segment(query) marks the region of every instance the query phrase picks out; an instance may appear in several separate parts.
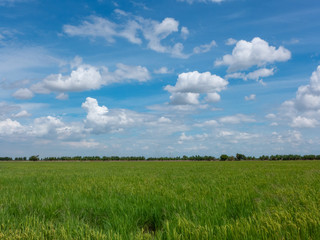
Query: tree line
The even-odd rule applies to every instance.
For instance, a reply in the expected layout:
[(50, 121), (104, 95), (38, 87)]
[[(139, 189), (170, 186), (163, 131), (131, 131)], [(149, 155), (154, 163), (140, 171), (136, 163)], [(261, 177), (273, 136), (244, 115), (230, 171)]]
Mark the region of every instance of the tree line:
[(185, 155), (181, 157), (152, 157), (146, 158), (143, 156), (127, 156), (123, 157), (115, 156), (102, 156), (104, 157), (96, 156), (79, 156), (69, 157), (65, 156), (61, 157), (49, 157), (41, 158), (37, 155), (30, 156), (29, 158), (25, 157), (18, 157), (14, 158), (8, 157), (0, 157), (0, 161), (235, 161), (250, 160), (273, 161), (301, 160), (320, 160), (320, 155), (295, 155), (291, 154), (287, 155), (273, 155), (269, 156), (267, 155), (263, 155), (259, 157), (250, 156), (246, 156), (243, 154), (238, 153), (234, 156), (230, 156), (226, 154), (222, 154), (219, 158), (212, 156), (199, 156), (201, 155), (187, 156)]

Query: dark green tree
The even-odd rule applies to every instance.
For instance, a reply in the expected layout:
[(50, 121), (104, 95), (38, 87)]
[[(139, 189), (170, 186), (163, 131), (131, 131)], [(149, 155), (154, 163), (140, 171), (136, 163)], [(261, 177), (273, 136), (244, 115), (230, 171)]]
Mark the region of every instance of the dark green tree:
[(30, 157), (29, 156), (29, 161), (36, 161), (40, 160), (39, 157), (39, 155), (34, 155)]
[(220, 161), (224, 161), (228, 160), (229, 157), (227, 156), (229, 155), (223, 154), (220, 156)]

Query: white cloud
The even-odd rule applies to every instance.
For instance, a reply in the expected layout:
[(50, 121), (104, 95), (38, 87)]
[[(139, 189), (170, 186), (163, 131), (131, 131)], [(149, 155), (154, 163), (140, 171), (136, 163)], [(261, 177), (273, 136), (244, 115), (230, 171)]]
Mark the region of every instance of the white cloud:
[(173, 71), (168, 69), (167, 67), (162, 67), (153, 71), (155, 72), (153, 73), (160, 74), (166, 74), (174, 72)]
[(294, 118), (291, 124), (292, 127), (303, 128), (313, 128), (317, 126), (318, 125), (318, 121), (315, 119), (311, 119), (304, 117), (299, 116), (295, 118)]
[(235, 45), (237, 42), (237, 40), (232, 38), (228, 38), (225, 43), (225, 44), (230, 46), (231, 45)]
[(146, 67), (138, 66), (131, 66), (119, 63), (118, 65), (117, 63), (117, 68), (113, 75), (115, 80), (115, 81), (119, 82), (125, 79), (129, 79), (136, 80), (140, 82), (144, 82), (149, 80), (151, 77), (147, 68)]
[(91, 132), (99, 134), (105, 132), (113, 132), (122, 131), (126, 127), (136, 125), (141, 123), (145, 120), (147, 120), (145, 116), (141, 114), (135, 113), (135, 112), (123, 109), (114, 109), (110, 111), (106, 106), (99, 106), (97, 100), (93, 98), (87, 97), (85, 102), (82, 104), (82, 108), (86, 110), (87, 114), (85, 122), (86, 126)]
[(72, 147), (77, 148), (96, 148), (100, 146), (100, 143), (97, 142), (93, 140), (87, 141), (88, 140), (83, 140), (81, 141), (65, 141), (64, 144), (66, 144)]
[(283, 118), (283, 120), (287, 122), (291, 122), (289, 125), (292, 127), (313, 127), (317, 126), (320, 119), (320, 66), (318, 66), (316, 71), (312, 73), (309, 84), (300, 86), (297, 91), (294, 99), (286, 101), (282, 104), (279, 115)]
[(47, 93), (53, 91), (63, 92), (70, 91), (83, 91), (88, 90), (99, 89), (103, 84), (103, 80), (99, 71), (97, 68), (89, 65), (80, 65), (77, 69), (73, 70), (69, 76), (64, 76), (61, 74), (53, 74), (48, 76), (41, 82), (32, 86), (31, 88), (34, 92), (41, 93)]
[(308, 85), (300, 86), (296, 94), (295, 105), (297, 109), (302, 110), (320, 110), (320, 64), (317, 68), (317, 70), (313, 72)]
[(42, 137), (50, 135), (56, 135), (56, 129), (64, 126), (64, 123), (59, 119), (55, 117), (49, 116), (45, 117), (35, 118), (31, 131), (30, 130), (29, 135), (40, 137)]
[(188, 37), (189, 33), (189, 31), (187, 27), (182, 27), (181, 30), (181, 35), (183, 39), (186, 39)]
[(272, 133), (272, 142), (279, 143), (291, 143), (291, 144), (296, 146), (302, 143), (303, 142), (302, 133), (296, 130), (290, 130), (287, 132), (282, 134), (275, 132)]
[(159, 123), (171, 123), (172, 121), (168, 118), (164, 117), (160, 117), (158, 120)]
[(228, 74), (224, 77), (227, 79), (242, 79), (246, 81), (249, 80), (254, 80), (262, 84), (263, 85), (267, 85), (263, 82), (262, 77), (266, 77), (274, 75), (274, 68), (270, 69), (264, 68), (262, 68), (248, 73), (247, 74), (242, 72), (237, 72)]
[(208, 44), (201, 45), (194, 48), (193, 51), (194, 54), (205, 53), (210, 51), (212, 47), (217, 46), (216, 42), (214, 40), (212, 41)]
[(193, 140), (193, 136), (186, 136), (184, 132), (183, 132), (179, 138), (179, 141), (186, 141)]
[(281, 46), (277, 50), (275, 46), (270, 46), (269, 43), (258, 37), (256, 37), (250, 42), (243, 40), (238, 41), (236, 45), (233, 50), (231, 55), (229, 54), (225, 55), (221, 60), (216, 60), (214, 65), (219, 66), (224, 65), (228, 66), (228, 71), (231, 72), (241, 70), (246, 70), (252, 67), (252, 66), (256, 66), (260, 67), (270, 63), (288, 61), (291, 57), (290, 51)]
[(195, 72), (190, 72), (179, 74), (178, 79), (175, 86), (167, 85), (164, 89), (171, 93), (170, 99), (172, 104), (180, 105), (187, 104), (199, 104), (199, 96), (204, 93), (207, 94), (206, 101), (211, 102), (216, 102), (220, 100), (220, 95), (216, 92), (219, 92), (226, 88), (228, 82), (222, 78), (216, 75), (212, 75), (210, 72), (201, 73), (194, 71)]
[(67, 96), (64, 92), (76, 92), (99, 89), (103, 86), (113, 83), (117, 83), (122, 82), (128, 80), (136, 80), (140, 82), (145, 82), (151, 78), (150, 74), (147, 68), (140, 66), (129, 66), (121, 63), (117, 64), (117, 69), (113, 72), (109, 72), (108, 68), (104, 67), (98, 68), (90, 65), (82, 64), (78, 63), (77, 68), (71, 71), (70, 75), (54, 74), (48, 76), (42, 81), (31, 86), (32, 90), (37, 93), (47, 94), (51, 92), (63, 92), (57, 96), (57, 99), (63, 100), (67, 98)]
[(56, 97), (56, 99), (61, 100), (67, 100), (69, 98), (68, 94), (62, 93), (58, 94)]
[(254, 134), (246, 132), (233, 131), (227, 130), (222, 130), (218, 132), (218, 137), (222, 138), (232, 143), (237, 143), (240, 141), (245, 141), (257, 138), (261, 137), (260, 136), (259, 134)]
[(199, 104), (199, 99), (200, 94), (207, 94), (207, 101), (214, 102), (220, 100), (220, 95), (216, 92), (219, 92), (225, 89), (228, 83), (227, 81), (217, 75), (213, 75), (209, 72), (200, 73), (197, 71), (193, 71), (195, 72), (191, 72), (183, 73), (179, 74), (178, 79), (175, 86), (167, 85), (164, 89), (168, 91), (172, 94), (170, 98), (172, 104)]
[(21, 88), (19, 89), (11, 95), (14, 97), (18, 99), (30, 99), (34, 97), (34, 95), (32, 91), (26, 88)]
[(25, 131), (24, 127), (17, 121), (13, 120), (12, 120), (8, 118), (8, 119), (1, 121), (0, 122), (0, 136), (6, 136), (15, 134), (19, 134)]
[(253, 117), (242, 114), (235, 114), (237, 115), (227, 116), (219, 118), (219, 122), (221, 123), (228, 124), (233, 124), (246, 123), (251, 123), (256, 121)]
[(182, 144), (186, 141), (190, 141), (194, 140), (199, 141), (203, 141), (208, 138), (208, 134), (204, 133), (205, 134), (197, 134), (192, 136), (188, 136), (183, 132), (180, 136), (178, 140), (179, 145), (180, 144)]
[(164, 39), (174, 32), (178, 32), (178, 30), (179, 22), (172, 18), (166, 18), (161, 22), (160, 23), (156, 21), (142, 18), (141, 17), (137, 19), (140, 23), (142, 27), (142, 32), (144, 37), (148, 42), (148, 48), (149, 48), (157, 52), (159, 52), (164, 53), (169, 51), (168, 47), (162, 45), (160, 41)]
[(185, 105), (192, 104), (194, 105), (199, 104), (199, 100), (198, 99), (200, 95), (199, 93), (183, 92), (175, 92), (170, 96), (170, 100), (171, 104), (178, 105)]
[(271, 76), (274, 75), (274, 68), (270, 69), (264, 68), (260, 68), (262, 69), (259, 69), (255, 71), (251, 72), (246, 75), (245, 80), (250, 79), (258, 81), (260, 78), (265, 77)]
[(251, 101), (256, 99), (256, 95), (254, 94), (250, 94), (252, 95), (246, 96), (243, 98), (247, 101)]
[(182, 43), (176, 43), (170, 51), (171, 52), (171, 56), (178, 58), (186, 59), (190, 57), (190, 54), (184, 54), (183, 51), (184, 47)]
[(125, 38), (130, 42), (134, 44), (142, 44), (142, 40), (136, 35), (138, 35), (137, 31), (142, 28), (141, 27), (136, 21), (131, 21), (131, 20), (126, 23), (126, 27), (119, 33), (119, 36), (121, 36)]
[(65, 33), (71, 36), (95, 37), (101, 37), (105, 38), (108, 42), (114, 42), (114, 38), (117, 34), (117, 29), (116, 31), (117, 26), (116, 24), (106, 19), (100, 17), (94, 16), (90, 16), (87, 20), (83, 21), (81, 25), (77, 26), (67, 25), (62, 26)]
[[(91, 16), (77, 26), (71, 25), (64, 25), (63, 29), (66, 34), (70, 36), (90, 37), (93, 38), (100, 37), (105, 38), (107, 42), (112, 43), (114, 42), (116, 37), (124, 38), (134, 44), (142, 44), (142, 39), (138, 36), (141, 32), (143, 37), (147, 42), (147, 47), (152, 50), (162, 53), (168, 53), (177, 58), (186, 58), (190, 55), (182, 54), (183, 47), (182, 43), (176, 43), (172, 46), (166, 46), (162, 45), (161, 41), (169, 37), (171, 34), (179, 32), (179, 22), (173, 18), (165, 18), (160, 22), (129, 14), (128, 14), (118, 9), (115, 11), (120, 17), (125, 19), (125, 23), (123, 24), (112, 22), (107, 19), (95, 16)], [(187, 37), (189, 31), (186, 27), (182, 27), (180, 31), (183, 38)]]
[(207, 93), (206, 101), (209, 102), (214, 102), (212, 103), (216, 102), (219, 102), (221, 98), (219, 94), (215, 92), (211, 93)]
[(32, 115), (25, 110), (23, 110), (17, 113), (12, 115), (13, 117), (18, 118), (28, 117)]
[(273, 119), (276, 118), (276, 115), (272, 113), (269, 114), (268, 113), (265, 117), (269, 119)]
[(193, 126), (200, 127), (214, 127), (219, 126), (219, 123), (215, 120), (208, 120), (202, 123), (198, 123)]
[(219, 92), (225, 89), (228, 84), (228, 82), (222, 78), (209, 72), (200, 73), (197, 71), (193, 71), (195, 72), (188, 72), (179, 74), (178, 79), (175, 86), (167, 85), (164, 89), (170, 92), (189, 92), (198, 93)]

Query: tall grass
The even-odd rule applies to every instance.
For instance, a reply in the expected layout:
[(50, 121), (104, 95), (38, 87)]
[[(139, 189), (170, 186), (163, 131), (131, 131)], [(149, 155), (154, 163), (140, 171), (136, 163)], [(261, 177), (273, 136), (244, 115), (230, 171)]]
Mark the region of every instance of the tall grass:
[(61, 162), (10, 162), (0, 163), (0, 239), (209, 239), (320, 239), (320, 162), (308, 161), (295, 161), (293, 162)]

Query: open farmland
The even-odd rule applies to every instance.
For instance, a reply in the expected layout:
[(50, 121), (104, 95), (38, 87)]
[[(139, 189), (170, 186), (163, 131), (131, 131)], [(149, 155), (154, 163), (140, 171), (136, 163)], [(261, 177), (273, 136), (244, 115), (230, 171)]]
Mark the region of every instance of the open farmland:
[(244, 162), (4, 162), (0, 163), (0, 239), (177, 239), (320, 239), (320, 161), (254, 162), (242, 161)]

